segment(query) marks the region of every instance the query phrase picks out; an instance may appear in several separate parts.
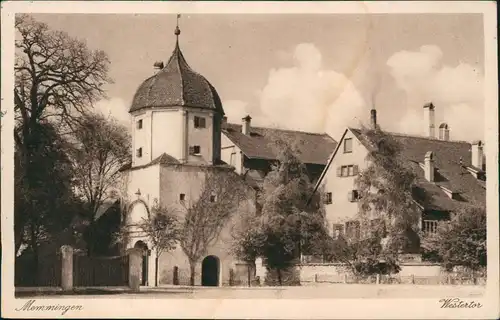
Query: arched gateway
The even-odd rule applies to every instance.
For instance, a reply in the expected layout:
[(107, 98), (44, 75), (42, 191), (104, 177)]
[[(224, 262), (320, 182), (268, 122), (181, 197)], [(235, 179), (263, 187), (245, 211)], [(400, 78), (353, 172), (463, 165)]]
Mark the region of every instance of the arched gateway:
[(202, 286), (219, 286), (220, 262), (218, 257), (211, 255), (202, 260)]

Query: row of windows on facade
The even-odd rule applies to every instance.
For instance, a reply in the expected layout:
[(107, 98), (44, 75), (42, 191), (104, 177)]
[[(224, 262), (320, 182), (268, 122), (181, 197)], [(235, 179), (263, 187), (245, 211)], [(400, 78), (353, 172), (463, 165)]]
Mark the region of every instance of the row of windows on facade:
[[(201, 149), (200, 146), (196, 145), (194, 146), (190, 146), (189, 149), (189, 154), (192, 155), (198, 155), (201, 153)], [(136, 150), (136, 157), (141, 158), (143, 154), (142, 149), (142, 147)]]
[[(197, 128), (206, 128), (206, 119), (203, 117), (194, 116), (194, 127)], [(136, 128), (138, 129), (142, 129), (143, 127), (143, 119), (139, 119), (136, 123)]]
[[(353, 220), (354, 221), (349, 221), (344, 224), (337, 223), (333, 224), (333, 238), (338, 239), (341, 237), (345, 237), (351, 239), (359, 239), (361, 235), (361, 229), (359, 221)], [(387, 234), (387, 229), (385, 223), (382, 219), (374, 219), (370, 221), (370, 230), (378, 230), (381, 232), (380, 236), (385, 237)], [(435, 220), (424, 220), (422, 226), (422, 231), (425, 233), (436, 233), (438, 227), (439, 221)]]
[[(351, 202), (355, 202), (361, 199), (361, 195), (359, 191), (357, 190), (350, 190), (348, 193), (348, 200)], [(327, 204), (332, 204), (333, 202), (333, 196), (332, 192), (326, 192), (324, 198), (324, 203)]]

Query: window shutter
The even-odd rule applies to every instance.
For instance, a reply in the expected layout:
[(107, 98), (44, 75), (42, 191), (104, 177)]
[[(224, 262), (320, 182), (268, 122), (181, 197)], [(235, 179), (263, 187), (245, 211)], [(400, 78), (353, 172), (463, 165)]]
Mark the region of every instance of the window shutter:
[(354, 193), (352, 190), (348, 192), (348, 200), (351, 202), (353, 202), (353, 199)]
[(195, 147), (191, 146), (189, 148), (189, 154), (192, 155), (194, 154), (194, 148)]
[(353, 168), (353, 173), (355, 176), (358, 175), (359, 171), (359, 169), (358, 165), (354, 165)]
[(342, 167), (339, 166), (337, 169), (337, 177), (341, 177), (342, 171)]
[(200, 118), (200, 127), (205, 128), (206, 126), (206, 119), (204, 118)]

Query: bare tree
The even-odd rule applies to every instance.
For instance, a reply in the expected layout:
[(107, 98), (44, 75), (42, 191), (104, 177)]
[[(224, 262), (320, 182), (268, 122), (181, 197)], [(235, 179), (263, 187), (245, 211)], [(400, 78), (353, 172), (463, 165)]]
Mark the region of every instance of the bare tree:
[[(72, 153), (74, 165), (74, 175), (77, 191), (86, 201), (87, 208), (86, 217), (90, 221), (89, 230), (91, 234), (99, 208), (109, 198), (111, 188), (116, 187), (119, 182), (120, 174), (119, 170), (124, 165), (130, 161), (131, 140), (126, 128), (115, 120), (106, 118), (100, 114), (94, 113), (91, 113), (83, 115), (74, 136), (77, 144)], [(91, 244), (88, 248), (90, 252), (92, 248)]]
[(194, 286), (195, 278), (195, 266), (207, 252), (208, 247), (216, 241), (224, 227), (238, 208), (241, 202), (247, 200), (249, 190), (240, 177), (233, 172), (223, 170), (217, 171), (208, 169), (204, 173), (203, 181), (198, 199), (189, 200), (185, 200), (184, 206), (185, 210), (185, 217), (181, 232), (180, 243), (182, 249), (188, 258), (190, 266), (190, 284)]
[[(22, 171), (23, 190), (29, 192), (38, 185), (40, 181), (34, 181), (38, 168), (35, 159), (40, 148), (38, 135), (43, 122), (52, 121), (59, 132), (61, 128), (71, 127), (78, 119), (78, 115), (83, 113), (97, 101), (104, 96), (103, 84), (111, 81), (107, 76), (109, 61), (107, 55), (102, 51), (90, 51), (84, 42), (70, 37), (64, 32), (50, 30), (47, 25), (36, 21), (28, 15), (17, 15), (15, 22), (16, 35), (15, 48), (15, 72), (14, 105), (16, 124), (14, 135), (16, 146), (23, 165)], [(16, 241), (16, 251), (20, 244), (27, 220), (36, 220), (37, 209), (35, 203), (31, 203), (31, 207), (21, 211), (22, 215), (16, 217), (15, 235)]]

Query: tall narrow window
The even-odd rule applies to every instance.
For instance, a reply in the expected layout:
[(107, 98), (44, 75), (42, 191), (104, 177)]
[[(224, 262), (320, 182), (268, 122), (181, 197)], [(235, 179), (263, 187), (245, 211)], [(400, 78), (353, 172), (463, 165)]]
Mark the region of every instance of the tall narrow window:
[(231, 152), (230, 159), (230, 164), (231, 166), (235, 166), (236, 164), (236, 154), (234, 151), (232, 154)]
[(354, 176), (354, 167), (353, 165), (349, 165), (348, 168), (348, 176)]
[(136, 151), (136, 157), (140, 158), (141, 156), (142, 158), (142, 146), (140, 149), (139, 147)]
[(353, 143), (352, 138), (346, 138), (348, 139), (344, 139), (344, 153), (351, 153), (352, 151), (352, 145)]
[(136, 124), (137, 129), (142, 129), (143, 125), (143, 120), (141, 119), (137, 121)]
[(332, 192), (327, 192), (325, 195), (325, 204), (332, 204)]
[(342, 237), (344, 233), (344, 225), (342, 224), (333, 224), (333, 238), (336, 240)]
[(347, 177), (348, 175), (348, 166), (342, 166), (341, 171), (341, 176), (343, 177)]

